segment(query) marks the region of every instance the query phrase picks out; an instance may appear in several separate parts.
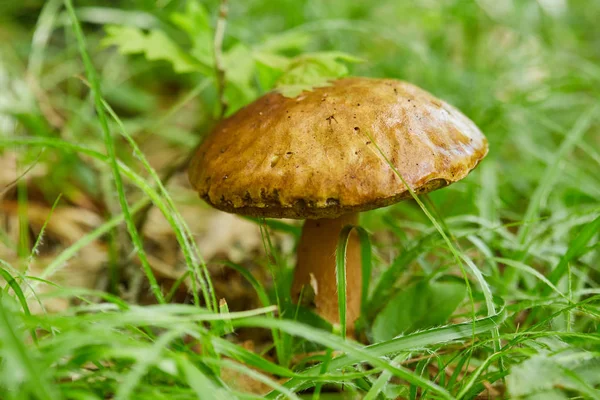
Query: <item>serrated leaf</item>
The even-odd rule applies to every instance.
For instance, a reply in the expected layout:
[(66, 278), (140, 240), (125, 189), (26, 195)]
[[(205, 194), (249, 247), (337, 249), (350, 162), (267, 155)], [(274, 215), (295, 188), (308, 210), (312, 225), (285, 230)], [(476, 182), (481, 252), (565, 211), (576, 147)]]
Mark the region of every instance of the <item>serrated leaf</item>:
[(212, 31), (210, 23), (210, 17), (204, 6), (198, 0), (187, 0), (184, 12), (173, 12), (169, 18), (175, 25), (187, 33), (192, 38), (207, 31)]
[(261, 88), (270, 88), (274, 87), (277, 81), (289, 64), (290, 62), (289, 58), (276, 54), (261, 52), (254, 52), (253, 54), (255, 62), (255, 66), (258, 80)]
[(204, 65), (198, 60), (192, 57), (183, 50), (176, 44), (163, 32), (159, 30), (152, 30), (147, 33), (140, 29), (127, 26), (114, 26), (106, 26), (107, 35), (102, 41), (103, 46), (116, 46), (121, 54), (143, 54), (147, 59), (152, 61), (161, 60), (169, 62), (175, 71), (179, 73), (201, 72), (206, 74), (211, 72), (208, 66)]
[(297, 96), (306, 91), (310, 91), (316, 88), (330, 86), (332, 78), (315, 77), (304, 83), (296, 84), (277, 85), (276, 90), (284, 96), (292, 98)]
[(186, 4), (185, 13), (175, 12), (170, 15), (171, 22), (186, 33), (192, 43), (192, 47), (191, 54), (203, 63), (211, 67), (214, 65), (214, 50), (213, 39), (214, 35), (210, 20), (210, 15), (204, 6), (198, 0), (188, 0)]
[(446, 323), (454, 311), (465, 297), (466, 289), (462, 283), (454, 282), (439, 282), (433, 283), (419, 282), (396, 294), (376, 317), (373, 326), (373, 335), (377, 342), (391, 339), (402, 334)]
[(328, 85), (330, 80), (344, 76), (348, 74), (348, 68), (346, 64), (352, 62), (360, 62), (361, 60), (346, 53), (340, 52), (315, 52), (301, 55), (291, 60), (287, 68), (282, 74), (277, 82), (276, 89), (286, 97), (294, 97), (300, 94), (302, 91), (311, 90), (316, 87), (320, 87)]

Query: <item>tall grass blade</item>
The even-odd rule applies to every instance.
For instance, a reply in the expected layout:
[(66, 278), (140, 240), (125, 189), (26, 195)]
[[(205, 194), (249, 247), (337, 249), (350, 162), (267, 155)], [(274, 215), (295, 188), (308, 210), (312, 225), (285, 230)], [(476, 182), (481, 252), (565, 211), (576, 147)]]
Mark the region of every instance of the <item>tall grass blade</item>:
[(164, 303), (165, 299), (151, 268), (144, 249), (143, 244), (131, 215), (129, 205), (126, 198), (125, 191), (117, 161), (113, 139), (108, 124), (103, 105), (103, 100), (99, 80), (95, 69), (87, 51), (85, 39), (74, 9), (71, 0), (65, 0), (65, 4), (74, 30), (78, 45), (80, 55), (83, 60), (86, 71), (86, 74), (91, 86), (98, 120), (103, 133), (105, 146), (112, 171), (116, 189), (126, 225), (136, 251), (153, 293), (159, 303)]

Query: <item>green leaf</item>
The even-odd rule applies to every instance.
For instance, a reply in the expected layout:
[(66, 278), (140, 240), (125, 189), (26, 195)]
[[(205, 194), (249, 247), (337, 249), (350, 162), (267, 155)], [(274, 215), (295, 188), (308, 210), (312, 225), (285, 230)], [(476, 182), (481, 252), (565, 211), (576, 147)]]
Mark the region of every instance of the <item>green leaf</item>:
[(25, 337), (19, 311), (13, 299), (0, 290), (0, 361), (0, 389), (2, 384), (7, 385), (9, 390), (16, 392), (21, 392), (22, 398), (51, 399), (61, 399), (55, 388), (48, 380), (48, 370), (35, 350), (25, 344)]
[(188, 54), (175, 43), (163, 32), (159, 30), (152, 30), (147, 33), (137, 28), (125, 26), (113, 26), (106, 26), (107, 35), (102, 41), (103, 46), (116, 46), (121, 54), (143, 54), (147, 59), (152, 61), (161, 60), (169, 62), (177, 73), (201, 72), (208, 75), (213, 71), (206, 65)]
[(250, 50), (242, 44), (236, 44), (223, 55), (223, 61), (225, 72), (226, 87), (225, 88), (225, 96), (228, 106), (227, 114), (229, 115), (250, 102), (255, 99), (258, 95), (254, 85), (254, 78), (255, 64)]
[(213, 39), (214, 35), (210, 20), (210, 16), (205, 7), (198, 0), (188, 0), (186, 4), (185, 13), (175, 12), (170, 15), (171, 22), (186, 33), (193, 45), (191, 53), (196, 58), (206, 65), (212, 67), (214, 64), (214, 50)]
[(291, 50), (296, 50), (303, 51), (311, 39), (309, 33), (295, 30), (292, 30), (275, 35), (266, 37), (264, 41), (256, 48), (262, 52), (269, 52), (274, 53)]
[(373, 326), (373, 336), (377, 342), (388, 340), (402, 334), (446, 323), (449, 318), (466, 295), (466, 288), (462, 283), (454, 282), (442, 282), (430, 283), (422, 281), (396, 294), (376, 317)]
[(571, 350), (552, 355), (548, 352), (539, 353), (512, 368), (506, 380), (508, 390), (512, 398), (532, 399), (537, 398), (568, 398), (557, 389), (575, 391), (589, 398), (600, 398), (594, 386), (598, 384), (600, 373), (600, 361), (591, 353), (579, 350)]
[(283, 71), (287, 69), (291, 62), (291, 60), (284, 56), (272, 53), (258, 51), (253, 53), (253, 56), (256, 62), (269, 67), (275, 69)]
[(269, 89), (274, 87), (277, 81), (283, 73), (283, 72), (288, 66), (290, 62), (289, 58), (277, 54), (262, 52), (258, 52), (254, 51), (253, 56), (255, 63), (257, 78), (261, 88)]
[(348, 74), (348, 68), (346, 63), (353, 62), (360, 62), (361, 60), (346, 53), (340, 52), (316, 52), (301, 55), (291, 60), (287, 68), (278, 80), (276, 88), (286, 97), (294, 97), (300, 94), (302, 91), (311, 90), (316, 87), (328, 86), (330, 80), (344, 76)]

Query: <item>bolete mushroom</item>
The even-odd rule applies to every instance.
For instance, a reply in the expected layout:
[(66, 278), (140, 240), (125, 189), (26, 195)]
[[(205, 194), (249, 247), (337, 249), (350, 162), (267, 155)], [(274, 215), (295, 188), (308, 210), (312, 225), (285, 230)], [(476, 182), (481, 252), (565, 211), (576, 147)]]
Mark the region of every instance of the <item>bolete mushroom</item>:
[[(205, 201), (219, 210), (256, 217), (306, 219), (298, 248), (297, 263), (292, 290), (296, 299), (303, 286), (311, 285), (317, 313), (332, 323), (339, 323), (338, 301), (335, 268), (335, 255), (339, 232), (346, 224), (357, 224), (359, 212), (387, 206), (411, 196), (399, 175), (417, 193), (429, 192), (455, 182), (465, 177), (488, 152), (487, 140), (474, 123), (453, 107), (412, 84), (396, 80), (353, 77), (333, 81), (330, 85), (303, 92), (295, 98), (286, 97), (275, 91), (267, 94), (219, 123), (198, 148), (189, 168), (190, 182)], [(358, 238), (351, 234), (347, 248), (347, 311), (347, 325), (350, 331), (360, 312), (361, 286), (361, 264)]]

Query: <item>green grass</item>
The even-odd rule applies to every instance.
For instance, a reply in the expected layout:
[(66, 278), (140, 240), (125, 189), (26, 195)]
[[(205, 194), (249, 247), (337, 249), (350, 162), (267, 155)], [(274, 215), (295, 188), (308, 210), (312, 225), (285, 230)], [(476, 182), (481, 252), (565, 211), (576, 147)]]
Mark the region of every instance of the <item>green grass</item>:
[[(226, 86), (222, 94), (229, 114), (282, 81), (289, 92), (315, 84), (328, 77), (348, 74), (400, 78), (414, 83), (455, 105), (478, 124), (490, 141), (490, 154), (468, 178), (450, 187), (397, 205), (363, 214), (357, 231), (361, 240), (365, 284), (357, 340), (344, 336), (346, 290), (339, 290), (341, 327), (332, 327), (289, 299), (298, 227), (283, 221), (253, 220), (262, 240), (262, 252), (244, 255), (243, 262), (203, 258), (200, 239), (182, 210), (191, 204), (203, 211), (207, 209), (183, 183), (186, 175), (178, 172), (170, 182), (162, 181), (169, 167), (156, 167), (157, 152), (168, 149), (184, 158), (214, 123), (221, 107), (212, 50), (219, 3), (215, 1), (38, 1), (0, 3), (0, 169), (17, 165), (17, 181), (0, 190), (0, 200), (17, 206), (0, 217), (0, 399), (200, 399), (262, 398), (343, 399), (600, 398), (600, 67), (600, 4), (597, 0), (504, 2), (459, 0), (422, 2), (280, 1), (230, 1), (222, 50)], [(177, 246), (180, 276), (168, 286), (152, 265), (153, 241), (139, 225), (150, 203), (163, 217)], [(102, 220), (71, 243), (54, 243), (50, 215), (65, 206), (78, 207), (88, 198)], [(108, 255), (97, 287), (75, 287), (59, 278), (70, 268), (83, 268), (82, 251), (99, 242)], [(236, 309), (215, 283), (217, 266), (240, 276), (261, 306)], [(344, 288), (345, 264), (343, 253), (352, 227), (340, 233), (337, 258), (338, 283)], [(48, 212), (45, 222), (34, 230), (29, 211), (42, 203)], [(239, 376), (247, 376), (264, 387), (260, 395), (239, 383)], [(71, 306), (55, 313), (46, 310), (47, 303), (66, 298)], [(256, 331), (266, 332), (251, 350), (241, 341)], [(254, 276), (248, 265), (268, 270), (269, 280)], [(134, 299), (125, 296), (135, 284), (142, 285)], [(176, 300), (185, 285), (189, 298)], [(282, 235), (295, 245), (286, 247)]]

